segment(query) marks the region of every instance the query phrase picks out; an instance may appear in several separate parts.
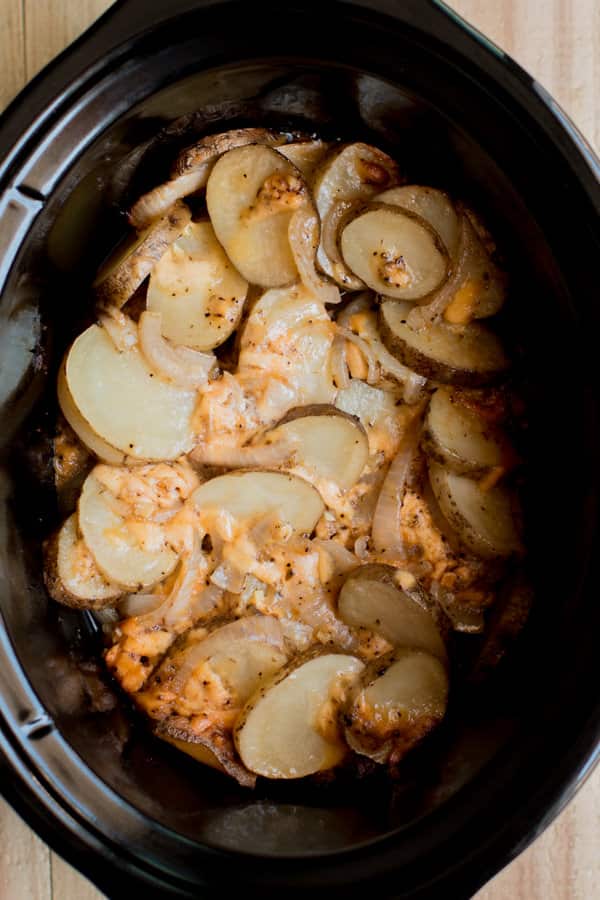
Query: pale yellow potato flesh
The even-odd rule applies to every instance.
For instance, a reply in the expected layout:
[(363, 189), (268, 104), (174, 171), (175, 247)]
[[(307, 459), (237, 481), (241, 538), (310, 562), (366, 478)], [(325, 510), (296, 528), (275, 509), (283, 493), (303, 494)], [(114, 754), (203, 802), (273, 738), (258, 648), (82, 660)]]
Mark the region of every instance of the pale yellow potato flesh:
[(514, 499), (509, 489), (500, 484), (484, 492), (478, 482), (463, 475), (459, 475), (430, 460), (429, 472), (432, 489), (443, 514), (468, 549), (484, 558), (508, 557), (522, 550), (520, 531), (514, 504)]
[(436, 390), (431, 399), (425, 422), (425, 449), (437, 461), (460, 474), (472, 473), (477, 474), (502, 465), (505, 453), (497, 431), (458, 400), (451, 388), (441, 387)]
[(291, 283), (297, 278), (297, 270), (287, 234), (292, 213), (308, 199), (306, 188), (300, 174), (286, 158), (276, 151), (263, 145), (250, 145), (227, 152), (216, 162), (208, 181), (206, 195), (207, 207), (216, 236), (237, 269), (248, 282), (266, 287), (276, 287)]
[(450, 199), (446, 193), (438, 189), (427, 186), (415, 185), (405, 185), (398, 187), (392, 188), (376, 196), (375, 201), (404, 208), (417, 214), (430, 224), (442, 240), (451, 258), (455, 258), (457, 253), (460, 233), (459, 218)]
[(360, 674), (365, 665), (357, 658), (340, 654), (324, 654), (302, 664), (290, 672), (285, 671), (275, 678), (274, 683), (265, 685), (251, 698), (241, 715), (234, 732), (236, 746), (244, 764), (250, 771), (265, 777), (283, 779), (299, 778), (332, 768), (344, 758), (348, 750), (338, 732), (335, 698), (341, 682), (352, 683)]
[(278, 147), (277, 151), (288, 159), (302, 174), (309, 185), (312, 182), (317, 168), (327, 153), (331, 145), (321, 140), (316, 139), (311, 141), (294, 142)]
[(258, 470), (231, 472), (208, 481), (196, 489), (191, 499), (201, 514), (208, 515), (224, 512), (233, 518), (238, 525), (252, 523), (263, 517), (272, 517), (290, 525), (296, 533), (310, 533), (324, 510), (324, 504), (317, 490), (305, 480), (290, 474)]
[(378, 293), (397, 299), (416, 300), (426, 296), (441, 286), (448, 275), (448, 255), (436, 234), (421, 217), (407, 213), (396, 206), (376, 204), (357, 214), (342, 230), (340, 244), (342, 255), (348, 268), (370, 288)]
[(75, 407), (89, 428), (106, 443), (132, 458), (150, 460), (171, 460), (192, 449), (194, 442), (194, 435), (191, 422), (196, 399), (195, 391), (180, 389), (154, 374), (135, 345), (125, 352), (118, 351), (107, 333), (97, 325), (92, 325), (77, 338), (68, 353), (65, 368), (66, 383)]
[(53, 597), (61, 602), (71, 606), (84, 608), (94, 601), (94, 607), (101, 607), (110, 603), (121, 595), (122, 589), (114, 583), (109, 581), (103, 576), (79, 533), (77, 515), (73, 513), (62, 525), (50, 553), (46, 557), (46, 582)]
[(147, 296), (147, 309), (162, 314), (162, 335), (174, 342), (203, 351), (210, 350), (224, 342), (237, 327), (249, 285), (236, 270), (219, 243), (210, 222), (202, 221), (189, 224), (180, 237), (174, 242), (154, 268), (149, 281)]
[(74, 402), (67, 385), (65, 367), (66, 359), (60, 367), (57, 388), (57, 392), (59, 404), (65, 418), (75, 433), (87, 448), (101, 460), (110, 464), (118, 465), (124, 462), (125, 454), (111, 446), (96, 434), (80, 413)]
[(334, 482), (342, 491), (351, 488), (358, 480), (368, 459), (369, 449), (367, 436), (360, 423), (333, 410), (333, 414), (325, 411), (314, 415), (308, 414), (283, 423), (268, 433), (268, 441), (286, 440), (291, 441), (294, 448), (294, 463), (307, 470), (312, 476)]
[(447, 656), (444, 642), (431, 612), (420, 605), (415, 599), (404, 592), (394, 580), (394, 570), (387, 566), (367, 565), (349, 574), (338, 596), (338, 609), (341, 619), (350, 626), (367, 628), (381, 635), (395, 647), (405, 647), (424, 650), (444, 661)]
[(86, 544), (100, 570), (106, 578), (125, 588), (132, 590), (151, 586), (162, 580), (173, 571), (179, 557), (166, 542), (164, 534), (159, 525), (153, 524), (145, 534), (147, 538), (145, 542), (132, 519), (124, 517), (117, 510), (112, 496), (91, 471), (85, 482), (79, 499), (78, 512), (79, 525)]

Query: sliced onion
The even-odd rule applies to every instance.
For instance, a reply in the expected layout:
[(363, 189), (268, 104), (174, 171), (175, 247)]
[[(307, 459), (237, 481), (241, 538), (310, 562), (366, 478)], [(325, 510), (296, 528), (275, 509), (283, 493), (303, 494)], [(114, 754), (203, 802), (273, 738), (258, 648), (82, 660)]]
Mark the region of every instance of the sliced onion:
[(291, 217), (288, 229), (288, 233), (291, 250), (302, 282), (306, 288), (325, 304), (338, 304), (341, 300), (341, 295), (338, 287), (332, 282), (326, 280), (318, 274), (315, 267), (316, 253), (319, 243), (319, 220), (315, 209), (310, 205), (306, 204), (297, 210)]
[(360, 565), (359, 559), (349, 550), (336, 541), (321, 539), (314, 539), (312, 543), (320, 550), (324, 551), (329, 557), (333, 565), (333, 570), (331, 577), (344, 574), (356, 568)]
[(213, 353), (204, 353), (187, 347), (171, 345), (161, 334), (161, 313), (147, 310), (140, 316), (138, 329), (140, 348), (149, 366), (159, 375), (181, 387), (195, 389), (207, 383), (209, 374), (217, 362)]
[(258, 614), (238, 619), (226, 625), (219, 627), (205, 638), (195, 643), (185, 651), (183, 659), (172, 681), (171, 689), (175, 694), (179, 693), (195, 670), (202, 662), (216, 655), (226, 653), (234, 643), (240, 640), (249, 641), (255, 641), (267, 644), (283, 652), (284, 648), (283, 633), (279, 621), (273, 617)]
[(373, 349), (367, 341), (356, 334), (351, 329), (338, 325), (338, 334), (340, 334), (348, 341), (356, 345), (366, 359), (368, 369), (367, 378), (367, 383), (374, 384), (378, 381), (378, 368), (377, 363)]
[(364, 287), (364, 283), (351, 272), (343, 261), (338, 244), (338, 236), (341, 222), (354, 204), (348, 201), (337, 201), (332, 207), (321, 223), (321, 243), (323, 251), (329, 260), (335, 274), (348, 290), (359, 290)]
[(130, 224), (138, 229), (146, 227), (152, 222), (164, 215), (167, 210), (177, 201), (199, 190), (206, 185), (212, 164), (206, 163), (195, 171), (180, 175), (154, 188), (138, 199), (130, 211), (128, 216)]
[(358, 313), (371, 310), (373, 305), (371, 292), (367, 291), (363, 291), (352, 299), (340, 312), (337, 317), (338, 324), (348, 328), (350, 327), (350, 321), (353, 316)]
[(346, 358), (345, 339), (341, 334), (336, 334), (333, 340), (330, 359), (332, 377), (338, 390), (343, 390), (349, 387), (350, 383), (350, 378)]
[(365, 561), (369, 559), (370, 553), (369, 547), (370, 543), (370, 539), (368, 535), (363, 535), (356, 539), (354, 546), (354, 553), (360, 561)]
[(470, 633), (480, 633), (484, 631), (485, 625), (484, 613), (481, 609), (470, 608), (456, 602), (453, 593), (447, 590), (437, 581), (432, 581), (430, 590), (432, 597), (449, 619), (455, 631)]
[(136, 324), (125, 314), (121, 310), (114, 306), (108, 306), (103, 309), (99, 316), (99, 321), (105, 331), (106, 331), (114, 345), (119, 352), (126, 352), (138, 343), (138, 330)]
[(371, 538), (375, 549), (380, 552), (383, 558), (405, 560), (406, 550), (402, 538), (401, 513), (404, 496), (408, 480), (419, 446), (422, 428), (422, 415), (415, 415), (403, 435), (399, 449), (391, 464), (380, 491), (373, 517)]
[(152, 612), (159, 608), (164, 601), (164, 596), (157, 594), (130, 594), (118, 606), (123, 617), (138, 617)]

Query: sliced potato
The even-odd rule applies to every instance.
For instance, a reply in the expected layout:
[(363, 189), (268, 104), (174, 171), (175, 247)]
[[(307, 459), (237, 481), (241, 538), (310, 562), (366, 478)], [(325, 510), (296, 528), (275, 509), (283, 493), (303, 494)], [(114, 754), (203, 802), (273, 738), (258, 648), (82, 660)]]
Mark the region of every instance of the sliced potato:
[(47, 589), (52, 598), (65, 605), (77, 608), (99, 609), (112, 605), (123, 592), (118, 585), (106, 580), (99, 570), (92, 556), (78, 530), (77, 515), (73, 514), (64, 523), (57, 533), (48, 543), (45, 548), (44, 576)]
[(251, 145), (232, 150), (221, 157), (215, 165), (208, 182), (206, 195), (208, 211), (217, 237), (237, 269), (249, 282), (266, 287), (276, 287), (291, 283), (297, 278), (297, 269), (290, 246), (288, 231), (292, 213), (308, 201), (306, 186), (300, 174), (285, 157), (269, 147), (258, 145)]
[(316, 173), (314, 188), (314, 197), (323, 227), (322, 241), (318, 253), (318, 263), (322, 270), (344, 288), (350, 290), (360, 289), (364, 285), (346, 266), (337, 249), (337, 235), (339, 220), (351, 205), (358, 201), (365, 201), (398, 182), (397, 164), (388, 156), (376, 148), (363, 143), (353, 143), (334, 149)]
[(119, 465), (125, 461), (125, 454), (111, 446), (96, 434), (77, 409), (67, 385), (66, 376), (66, 358), (62, 363), (59, 373), (57, 388), (58, 401), (63, 415), (73, 430), (86, 447), (100, 459), (110, 464)]
[(522, 549), (516, 500), (508, 488), (498, 485), (484, 492), (477, 482), (465, 476), (459, 475), (434, 462), (429, 462), (429, 472), (431, 487), (443, 515), (467, 548), (483, 558), (507, 557), (520, 553)]
[(338, 611), (341, 619), (350, 626), (366, 628), (382, 636), (394, 646), (424, 650), (443, 661), (447, 658), (445, 646), (438, 626), (431, 612), (401, 589), (398, 579), (399, 572), (390, 566), (369, 564), (355, 570), (348, 575), (338, 597)]
[(435, 323), (423, 330), (415, 330), (406, 321), (412, 305), (404, 301), (385, 301), (380, 308), (380, 328), (382, 338), (389, 351), (410, 368), (422, 375), (433, 380), (468, 387), (474, 387), (493, 381), (508, 368), (509, 363), (499, 338), (480, 323), (470, 323), (465, 326), (454, 326), (444, 322)]
[(162, 334), (173, 342), (204, 351), (210, 350), (224, 342), (238, 325), (249, 285), (234, 268), (217, 240), (210, 222), (203, 221), (190, 224), (164, 255), (151, 274), (146, 300), (148, 310), (162, 313)]
[(287, 441), (295, 448), (294, 463), (306, 470), (310, 476), (334, 482), (343, 490), (348, 490), (358, 481), (367, 461), (369, 453), (368, 439), (365, 430), (356, 418), (328, 405), (317, 405), (297, 408), (289, 412), (282, 422), (267, 434), (267, 442)]
[(379, 762), (394, 765), (443, 718), (447, 704), (448, 680), (444, 665), (433, 656), (420, 650), (396, 650), (389, 658), (378, 660), (366, 670), (363, 680), (367, 685), (357, 690), (347, 714), (346, 738), (352, 749)]
[(237, 749), (244, 764), (249, 770), (265, 777), (276, 779), (288, 779), (299, 778), (332, 768), (340, 762), (347, 753), (347, 749), (339, 733), (337, 713), (350, 686), (360, 674), (364, 667), (363, 663), (354, 657), (340, 654), (324, 654), (281, 671), (271, 683), (266, 684), (249, 700), (236, 725), (234, 736)]
[(261, 128), (237, 129), (215, 135), (210, 135), (182, 151), (177, 158), (173, 167), (170, 180), (154, 188), (142, 196), (134, 205), (129, 213), (129, 221), (135, 228), (143, 228), (164, 214), (173, 203), (199, 191), (206, 186), (210, 172), (217, 158), (230, 149), (252, 143), (262, 143), (274, 145), (285, 143), (286, 137), (278, 132), (274, 132)]
[(196, 489), (191, 499), (200, 512), (206, 516), (222, 513), (228, 514), (238, 523), (246, 523), (264, 517), (277, 517), (283, 522), (287, 523), (298, 533), (310, 533), (324, 510), (324, 504), (315, 488), (304, 480), (294, 475), (267, 471), (236, 471), (211, 479)]
[[(191, 390), (180, 389), (159, 377), (150, 369), (136, 346), (120, 353), (104, 329), (93, 324), (77, 338), (67, 354), (65, 366), (65, 383), (75, 408), (91, 432), (98, 436), (102, 442), (135, 459), (160, 460), (174, 459), (193, 448), (194, 438), (191, 421), (197, 394)], [(71, 421), (67, 404), (60, 403), (65, 416), (78, 434), (77, 423)], [(81, 434), (82, 440), (95, 452), (99, 452), (85, 436)]]
[(125, 588), (132, 590), (151, 586), (164, 579), (176, 566), (179, 557), (167, 544), (161, 525), (141, 521), (122, 515), (114, 497), (95, 476), (93, 470), (84, 483), (78, 506), (78, 519), (83, 538), (99, 569), (106, 578)]
[(317, 168), (327, 153), (331, 145), (319, 139), (303, 141), (294, 142), (277, 147), (278, 152), (285, 156), (301, 173), (308, 184), (311, 184)]
[(400, 207), (415, 213), (424, 219), (431, 226), (441, 239), (447, 250), (451, 260), (455, 259), (458, 251), (460, 228), (460, 221), (453, 204), (446, 193), (433, 187), (417, 185), (405, 185), (398, 187), (392, 188), (376, 196), (375, 200), (381, 203)]
[(191, 219), (191, 213), (185, 204), (178, 202), (159, 219), (136, 235), (129, 236), (121, 242), (100, 268), (93, 285), (97, 297), (100, 302), (120, 307), (125, 304), (171, 246), (181, 235)]
[(450, 387), (441, 387), (436, 390), (431, 399), (425, 423), (424, 440), (424, 447), (429, 456), (459, 474), (479, 475), (490, 469), (502, 466), (506, 456), (505, 441), (494, 428), (473, 410), (460, 401), (460, 397)]
[(437, 234), (424, 218), (399, 207), (380, 203), (373, 203), (353, 213), (341, 231), (340, 246), (343, 258), (349, 269), (369, 287), (375, 291), (396, 299), (420, 300), (439, 288), (448, 277), (449, 269), (448, 251)]

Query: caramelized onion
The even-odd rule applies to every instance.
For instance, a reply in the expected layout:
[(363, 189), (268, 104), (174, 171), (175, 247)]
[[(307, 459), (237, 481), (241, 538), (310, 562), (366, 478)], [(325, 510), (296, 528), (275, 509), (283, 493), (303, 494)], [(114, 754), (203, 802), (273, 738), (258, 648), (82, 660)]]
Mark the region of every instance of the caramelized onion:
[(417, 414), (409, 424), (402, 438), (399, 449), (391, 464), (381, 488), (373, 516), (372, 537), (374, 548), (382, 554), (384, 558), (401, 560), (405, 558), (405, 547), (402, 539), (401, 512), (406, 486), (419, 445), (422, 428), (422, 418)]
[(338, 390), (346, 389), (350, 384), (350, 378), (346, 359), (345, 338), (340, 334), (336, 334), (333, 340), (330, 359), (331, 363), (331, 371), (332, 377)]
[(180, 175), (154, 188), (139, 198), (128, 214), (130, 224), (138, 229), (147, 227), (150, 223), (164, 215), (175, 202), (203, 188), (207, 183), (212, 161), (205, 164), (194, 171)]
[(341, 295), (338, 287), (318, 274), (315, 267), (316, 253), (319, 242), (319, 219), (314, 207), (304, 204), (292, 215), (288, 229), (288, 235), (293, 256), (302, 282), (306, 288), (325, 304), (338, 304), (341, 300)]
[(351, 329), (338, 325), (338, 333), (342, 335), (348, 341), (356, 345), (365, 358), (368, 368), (367, 383), (374, 384), (378, 381), (378, 370), (377, 363), (373, 349), (367, 341), (356, 334)]
[(105, 331), (106, 331), (114, 345), (119, 352), (125, 352), (137, 344), (138, 340), (138, 331), (134, 322), (125, 314), (121, 310), (114, 306), (108, 306), (103, 309), (99, 316), (99, 321)]
[(147, 362), (157, 374), (183, 388), (196, 389), (206, 384), (211, 369), (215, 366), (216, 360), (212, 353), (205, 353), (182, 346), (173, 346), (161, 334), (161, 313), (145, 310), (140, 317), (138, 327), (140, 347)]

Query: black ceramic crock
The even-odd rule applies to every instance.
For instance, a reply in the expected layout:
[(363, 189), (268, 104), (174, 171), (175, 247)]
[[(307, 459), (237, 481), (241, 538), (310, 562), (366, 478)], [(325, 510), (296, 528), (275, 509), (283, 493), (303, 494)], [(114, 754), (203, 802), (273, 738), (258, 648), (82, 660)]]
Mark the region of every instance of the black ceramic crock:
[[(433, 0), (291, 0), (287, 3), (258, 0), (124, 0), (27, 86), (0, 121), (0, 446), (0, 775), (5, 796), (45, 840), (113, 898), (142, 887), (148, 896), (208, 896), (238, 888), (251, 895), (361, 896), (367, 889), (384, 896), (465, 899), (540, 833), (584, 781), (597, 758), (600, 719), (597, 484), (598, 468), (598, 267), (600, 259), (598, 164), (573, 126), (544, 90), (492, 44)], [(60, 518), (49, 470), (56, 368), (68, 341), (91, 316), (88, 287), (93, 269), (124, 229), (122, 210), (132, 197), (164, 176), (172, 153), (195, 136), (237, 124), (262, 123), (317, 131), (325, 136), (369, 139), (394, 153), (412, 180), (443, 185), (472, 200), (489, 218), (508, 256), (513, 273), (510, 312), (504, 324), (520, 351), (518, 363), (530, 408), (528, 526), (536, 603), (526, 631), (486, 685), (457, 692), (443, 729), (407, 765), (401, 781), (392, 787), (384, 779), (316, 788), (304, 782), (262, 787), (252, 794), (156, 743), (103, 684), (94, 663), (102, 640), (91, 619), (49, 604), (41, 583), (41, 541)]]

